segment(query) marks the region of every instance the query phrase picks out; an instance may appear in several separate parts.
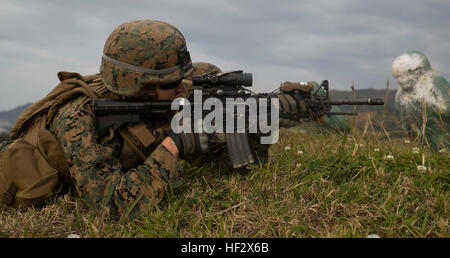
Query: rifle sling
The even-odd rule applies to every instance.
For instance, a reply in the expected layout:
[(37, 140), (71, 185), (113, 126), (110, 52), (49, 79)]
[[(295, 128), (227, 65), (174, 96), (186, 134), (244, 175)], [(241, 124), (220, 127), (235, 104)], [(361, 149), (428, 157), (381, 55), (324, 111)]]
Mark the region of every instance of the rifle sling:
[(139, 148), (135, 145), (135, 141), (133, 141), (132, 137), (128, 131), (123, 127), (121, 127), (118, 131), (120, 135), (130, 148), (144, 161), (145, 161), (147, 157), (146, 156), (143, 152), (139, 150)]

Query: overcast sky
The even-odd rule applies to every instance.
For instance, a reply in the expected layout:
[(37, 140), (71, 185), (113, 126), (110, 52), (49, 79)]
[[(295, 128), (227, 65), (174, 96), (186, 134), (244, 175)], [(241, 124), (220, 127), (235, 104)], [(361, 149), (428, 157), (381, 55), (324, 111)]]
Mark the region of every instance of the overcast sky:
[(427, 56), (436, 72), (450, 80), (450, 0), (357, 1), (353, 0), (325, 1), (289, 1), (201, 0), (93, 1), (42, 1), (0, 0), (0, 110), (7, 110), (27, 102), (33, 102), (44, 96), (58, 84), (57, 71), (75, 71), (85, 75), (98, 72), (102, 52), (105, 41), (114, 28), (125, 22), (140, 19), (153, 19), (165, 21), (177, 27), (184, 35), (193, 61), (211, 62), (226, 70), (242, 70), (253, 73), (253, 90), (258, 92), (271, 91), (284, 81), (321, 81), (328, 78), (331, 88), (350, 90), (350, 86), (354, 81), (356, 89), (386, 87), (386, 81), (390, 79), (390, 88), (398, 88), (391, 74), (391, 62), (406, 50), (420, 50)]

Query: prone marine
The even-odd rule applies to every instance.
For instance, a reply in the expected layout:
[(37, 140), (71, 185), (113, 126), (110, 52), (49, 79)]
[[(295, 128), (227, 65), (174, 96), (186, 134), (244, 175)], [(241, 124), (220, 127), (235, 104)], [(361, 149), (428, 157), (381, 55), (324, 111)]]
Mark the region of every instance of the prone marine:
[(11, 140), (0, 145), (0, 191), (1, 203), (15, 207), (26, 207), (38, 205), (64, 191), (68, 185), (74, 187), (77, 194), (98, 210), (103, 210), (111, 217), (119, 217), (131, 207), (130, 217), (138, 216), (162, 199), (169, 186), (175, 188), (182, 184), (182, 177), (176, 165), (179, 156), (195, 152), (202, 152), (197, 140), (201, 134), (174, 134), (170, 128), (170, 117), (162, 117), (122, 127), (115, 131), (111, 130), (102, 138), (95, 132), (95, 119), (91, 105), (92, 99), (135, 100), (171, 100), (186, 92), (183, 79), (190, 76), (193, 70), (191, 61), (184, 37), (178, 29), (165, 22), (153, 20), (140, 20), (125, 23), (117, 27), (110, 35), (105, 44), (99, 74), (84, 76), (77, 73), (59, 72), (60, 84), (45, 97), (26, 109), (17, 120), (10, 132)]
[[(137, 217), (150, 209), (163, 198), (169, 187), (175, 189), (184, 183), (178, 160), (211, 152), (213, 146), (224, 144), (224, 137), (219, 134), (207, 135), (203, 133), (175, 133), (170, 126), (174, 111), (120, 126), (115, 131), (112, 127), (105, 133), (99, 134), (96, 129), (96, 119), (92, 104), (95, 100), (146, 101), (169, 101), (190, 95), (193, 89), (192, 76), (207, 73), (220, 73), (222, 69), (207, 63), (192, 64), (185, 38), (177, 28), (165, 22), (154, 20), (139, 20), (122, 24), (112, 32), (105, 43), (99, 74), (83, 76), (73, 72), (59, 72), (58, 77), (61, 82), (45, 97), (29, 107), (19, 116), (10, 132), (10, 140), (0, 144), (0, 203), (18, 208), (43, 205), (47, 200), (67, 191), (70, 187), (93, 208), (103, 211), (112, 218), (118, 218), (126, 214), (130, 217)], [(315, 113), (322, 114), (329, 104), (320, 97), (319, 102), (311, 99), (313, 88), (311, 83), (307, 84), (284, 82), (280, 87), (283, 91), (276, 95), (280, 102), (280, 112), (287, 115), (286, 127), (298, 123), (289, 119), (308, 116)], [(260, 162), (267, 158), (269, 145), (260, 144), (258, 135), (249, 135), (248, 144)], [(312, 106), (306, 105), (305, 96)], [(359, 104), (373, 103), (363, 101)]]

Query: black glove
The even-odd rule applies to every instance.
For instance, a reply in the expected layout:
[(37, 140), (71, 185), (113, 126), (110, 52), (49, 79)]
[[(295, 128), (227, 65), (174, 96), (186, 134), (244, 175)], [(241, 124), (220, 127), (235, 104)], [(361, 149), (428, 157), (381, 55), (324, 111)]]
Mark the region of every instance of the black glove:
[(181, 156), (188, 154), (199, 152), (203, 153), (207, 152), (209, 148), (209, 144), (210, 140), (208, 134), (202, 133), (186, 133), (182, 132), (178, 134), (171, 130), (168, 132), (168, 136), (171, 137), (173, 141), (177, 147)]

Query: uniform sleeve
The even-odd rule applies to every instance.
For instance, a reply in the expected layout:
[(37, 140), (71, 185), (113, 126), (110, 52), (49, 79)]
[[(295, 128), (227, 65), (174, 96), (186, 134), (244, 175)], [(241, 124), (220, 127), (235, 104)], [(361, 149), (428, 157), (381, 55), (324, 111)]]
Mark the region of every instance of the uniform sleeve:
[(69, 168), (77, 193), (91, 205), (100, 210), (105, 210), (110, 216), (119, 217), (126, 213), (131, 217), (135, 217), (145, 212), (162, 198), (169, 186), (169, 182), (177, 185), (181, 184), (182, 178), (176, 168), (177, 158), (172, 155), (164, 146), (160, 145), (153, 151), (143, 164), (128, 171), (123, 171), (118, 156), (121, 149), (121, 141), (118, 135), (106, 140), (99, 141), (95, 128), (90, 99), (84, 97), (80, 97), (62, 107), (57, 114), (51, 125), (51, 130), (57, 137), (62, 145)]

